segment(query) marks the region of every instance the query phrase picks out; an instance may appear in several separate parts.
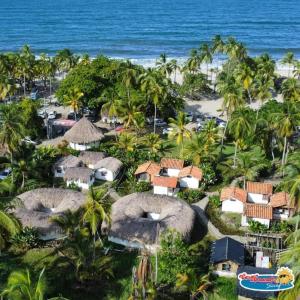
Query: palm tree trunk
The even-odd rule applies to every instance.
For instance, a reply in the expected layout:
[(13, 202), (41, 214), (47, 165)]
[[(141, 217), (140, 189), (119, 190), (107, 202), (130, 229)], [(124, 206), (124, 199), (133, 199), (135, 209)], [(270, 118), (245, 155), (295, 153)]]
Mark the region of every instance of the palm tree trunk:
[(21, 189), (23, 189), (25, 184), (25, 175), (23, 171), (22, 174), (22, 180)]
[(225, 137), (229, 121), (228, 114), (227, 115), (227, 120), (224, 130), (221, 141), (221, 149), (220, 154), (222, 155), (223, 148), (224, 142)]
[(24, 98), (26, 95), (26, 78), (24, 73)]
[(94, 233), (93, 238), (93, 263), (95, 260), (95, 246), (96, 240), (96, 236)]
[(246, 189), (246, 176), (243, 176), (243, 187), (245, 191)]
[[(298, 216), (297, 216), (295, 228), (295, 233), (298, 231), (299, 225), (299, 219), (300, 217)], [(298, 243), (297, 242), (297, 234), (295, 234), (294, 241), (294, 244)]]
[(157, 107), (155, 103), (154, 106), (154, 125), (153, 132), (155, 135), (156, 131), (156, 121), (157, 111)]
[(249, 89), (248, 87), (247, 92), (248, 96), (251, 104), (252, 101), (252, 97)]
[(14, 182), (13, 167), (13, 154), (11, 150), (11, 183), (10, 194), (12, 194), (12, 190)]
[(235, 144), (235, 148), (234, 159), (234, 163), (233, 167), (235, 168), (236, 167), (236, 163), (237, 149), (237, 141)]
[(284, 146), (282, 156), (282, 161), (281, 166), (282, 164), (282, 176), (284, 176), (284, 172), (283, 168), (285, 163), (285, 154), (287, 142), (287, 138), (285, 135), (284, 140)]

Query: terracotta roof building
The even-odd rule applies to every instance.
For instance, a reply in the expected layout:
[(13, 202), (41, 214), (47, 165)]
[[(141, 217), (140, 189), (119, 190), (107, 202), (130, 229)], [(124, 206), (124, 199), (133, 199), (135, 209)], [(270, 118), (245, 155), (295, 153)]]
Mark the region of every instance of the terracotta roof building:
[(167, 158), (162, 158), (161, 161), (160, 166), (163, 168), (172, 169), (176, 169), (180, 170), (183, 169), (184, 163), (184, 161), (179, 159)]
[(159, 175), (161, 168), (157, 163), (150, 161), (148, 161), (139, 166), (135, 172), (135, 174), (138, 180), (143, 181), (147, 181), (151, 182), (154, 176), (155, 176)]
[(230, 199), (234, 199), (240, 201), (244, 203), (246, 203), (247, 199), (247, 192), (244, 190), (240, 188), (234, 187), (226, 187), (221, 190), (220, 200), (223, 201)]
[(270, 199), (270, 205), (275, 208), (276, 207), (288, 207), (293, 208), (293, 206), (290, 200), (290, 199), (289, 195), (285, 192), (279, 192), (274, 194), (273, 194)]
[(176, 188), (177, 186), (178, 179), (175, 177), (169, 177), (159, 176), (155, 176), (153, 179), (153, 184), (154, 186), (158, 186), (170, 188)]
[(273, 210), (271, 206), (270, 205), (256, 204), (251, 204), (247, 203), (245, 207), (245, 216), (251, 218), (255, 218), (271, 220), (273, 217)]
[(272, 195), (273, 191), (273, 185), (270, 183), (253, 182), (249, 182), (248, 180), (246, 189), (248, 193), (258, 194), (267, 195)]
[(178, 177), (184, 177), (191, 176), (198, 179), (199, 180), (201, 180), (203, 175), (202, 172), (203, 171), (199, 168), (194, 166), (189, 166), (182, 169), (181, 170)]

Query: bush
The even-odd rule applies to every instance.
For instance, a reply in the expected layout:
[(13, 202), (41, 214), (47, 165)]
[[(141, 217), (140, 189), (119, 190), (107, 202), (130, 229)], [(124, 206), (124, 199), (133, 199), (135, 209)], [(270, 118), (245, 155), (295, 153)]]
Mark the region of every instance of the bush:
[(264, 233), (268, 231), (268, 227), (265, 225), (257, 221), (251, 220), (249, 222), (249, 229), (251, 232), (258, 233)]
[(81, 191), (81, 188), (75, 183), (73, 182), (67, 186), (67, 188), (75, 191)]
[(206, 213), (208, 217), (208, 218), (219, 230), (222, 234), (229, 235), (240, 235), (244, 234), (244, 232), (233, 227), (222, 221), (220, 213), (212, 206), (210, 202), (209, 202), (207, 207), (206, 209)]
[(213, 185), (217, 180), (217, 179), (215, 171), (211, 165), (207, 163), (203, 163), (199, 165), (203, 172), (203, 178), (201, 184), (204, 190), (205, 187)]
[(221, 204), (220, 197), (217, 195), (212, 195), (210, 196), (209, 197), (209, 202), (211, 203), (212, 207), (216, 208), (220, 207), (222, 203)]
[(205, 195), (205, 194), (202, 189), (186, 189), (178, 192), (178, 197), (183, 200), (190, 204), (197, 202), (202, 199)]
[(33, 228), (28, 227), (24, 227), (21, 232), (20, 232), (13, 237), (11, 238), (12, 246), (13, 251), (18, 252), (25, 252), (31, 249), (39, 247), (41, 244), (41, 242), (39, 238), (39, 234), (37, 230)]
[(145, 192), (150, 190), (151, 188), (151, 184), (148, 182), (142, 181), (140, 182), (136, 182), (135, 185), (135, 192)]
[(287, 233), (292, 231), (293, 230), (293, 226), (287, 223), (287, 221), (276, 221), (272, 223), (270, 230), (273, 232), (280, 232)]

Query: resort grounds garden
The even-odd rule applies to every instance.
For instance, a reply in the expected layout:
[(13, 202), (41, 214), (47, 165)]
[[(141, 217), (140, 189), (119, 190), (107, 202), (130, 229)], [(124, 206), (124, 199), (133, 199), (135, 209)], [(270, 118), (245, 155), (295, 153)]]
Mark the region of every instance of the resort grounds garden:
[[(111, 205), (116, 200), (110, 195), (111, 189), (121, 196), (137, 192), (152, 192), (150, 184), (137, 182), (134, 172), (140, 164), (150, 160), (158, 162), (164, 157), (179, 158), (200, 168), (204, 174), (199, 189), (179, 191), (178, 198), (194, 206), (209, 196), (206, 214), (212, 223), (225, 235), (244, 235), (245, 230), (240, 228), (240, 216), (221, 213), (219, 195), (220, 189), (233, 183), (243, 188), (246, 181), (274, 180), (276, 191), (288, 192), (296, 209), (295, 215), (284, 223), (271, 225), (271, 231), (284, 234), (287, 250), (278, 263), (293, 268), (296, 288), (279, 294), (279, 299), (295, 299), (300, 290), (299, 253), (300, 151), (299, 146), (300, 102), (299, 61), (289, 52), (281, 61), (290, 68), (289, 77), (283, 78), (276, 73), (274, 60), (267, 54), (251, 58), (244, 45), (232, 38), (223, 40), (217, 35), (212, 42), (193, 50), (185, 63), (181, 66), (163, 54), (157, 60), (156, 66), (148, 69), (130, 62), (99, 56), (92, 60), (86, 55), (80, 57), (65, 49), (52, 58), (42, 54), (37, 58), (27, 45), (18, 53), (1, 54), (0, 60), (0, 119), (1, 169), (8, 169), (12, 172), (0, 182), (0, 294), (4, 300), (85, 299), (237, 299), (236, 280), (216, 277), (209, 266), (210, 246), (215, 237), (209, 235), (202, 224), (197, 229), (191, 244), (186, 244), (175, 231), (166, 231), (160, 240), (161, 248), (156, 256), (143, 251), (128, 249), (108, 241), (106, 233), (101, 231), (102, 224), (110, 222)], [(122, 119), (122, 130), (117, 131), (114, 122), (102, 142), (92, 151), (101, 151), (122, 161), (124, 169), (112, 185), (99, 181), (86, 194), (86, 204), (76, 212), (68, 212), (52, 220), (66, 233), (63, 239), (43, 242), (34, 228), (23, 227), (11, 211), (20, 204), (17, 195), (41, 187), (66, 187), (65, 182), (53, 178), (53, 165), (61, 156), (80, 154), (63, 142), (56, 146), (33, 145), (24, 138), (46, 140), (43, 118), (38, 117), (38, 111), (44, 104), (43, 100), (30, 100), (26, 96), (38, 82), (42, 83), (47, 94), (52, 79), (58, 104), (70, 107), (76, 113), (86, 108), (94, 110), (99, 118)], [(204, 119), (199, 130), (189, 129), (188, 115), (183, 112), (186, 98), (201, 102), (202, 97), (216, 97), (223, 97), (222, 116), (226, 117), (225, 126), (218, 126), (218, 118), (200, 115)], [(226, 57), (223, 66), (209, 74), (207, 66), (220, 54)], [(252, 222), (247, 231), (262, 233), (270, 231), (258, 224)], [(167, 135), (160, 132), (159, 120), (166, 121), (171, 129)], [(170, 76), (179, 70), (183, 75), (183, 83), (179, 84)], [(262, 104), (256, 110), (251, 107), (254, 102)], [(64, 79), (57, 80), (58, 75)]]

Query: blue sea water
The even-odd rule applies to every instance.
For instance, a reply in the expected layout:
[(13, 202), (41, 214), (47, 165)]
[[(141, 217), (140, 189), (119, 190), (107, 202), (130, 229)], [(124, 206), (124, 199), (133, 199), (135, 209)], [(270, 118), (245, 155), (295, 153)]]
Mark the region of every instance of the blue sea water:
[(276, 59), (280, 58), (286, 51), (293, 51), (299, 58), (300, 54), (300, 0), (0, 0), (0, 51), (18, 50), (23, 44), (30, 44), (36, 54), (43, 52), (53, 55), (58, 49), (69, 48), (78, 53), (88, 53), (93, 56), (100, 53), (114, 57), (131, 58), (143, 60), (152, 59), (164, 52), (171, 57), (186, 57), (192, 47), (198, 47), (200, 43), (209, 41), (214, 35), (219, 34), (224, 37), (232, 35), (246, 44), (251, 54), (255, 55), (264, 52), (268, 52)]

